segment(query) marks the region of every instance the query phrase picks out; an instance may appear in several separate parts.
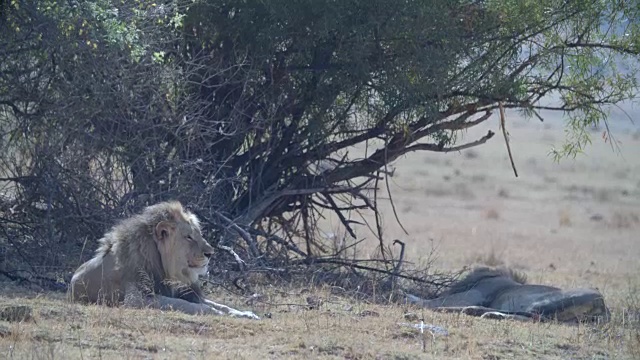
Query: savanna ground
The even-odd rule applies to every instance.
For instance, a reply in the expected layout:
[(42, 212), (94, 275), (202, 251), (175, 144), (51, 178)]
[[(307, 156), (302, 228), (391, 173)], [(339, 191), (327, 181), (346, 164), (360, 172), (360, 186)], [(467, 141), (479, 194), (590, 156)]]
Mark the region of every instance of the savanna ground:
[[(529, 282), (568, 287), (598, 287), (612, 311), (612, 322), (600, 325), (584, 324), (577, 326), (486, 320), (450, 314), (440, 314), (395, 304), (381, 305), (343, 296), (335, 288), (263, 287), (256, 290), (265, 296), (253, 303), (221, 291), (211, 297), (265, 315), (262, 321), (213, 317), (200, 317), (146, 310), (114, 309), (65, 303), (63, 294), (40, 294), (5, 283), (0, 291), (0, 305), (30, 305), (33, 319), (21, 322), (0, 320), (0, 358), (68, 359), (73, 358), (178, 358), (211, 359), (313, 358), (384, 359), (627, 359), (640, 358), (640, 174), (640, 130), (635, 126), (621, 126), (613, 131), (621, 149), (614, 150), (600, 138), (601, 131), (593, 131), (594, 142), (585, 155), (555, 163), (547, 154), (551, 147), (561, 145), (565, 133), (557, 121), (549, 125), (510, 117), (511, 144), (520, 178), (514, 178), (501, 135), (484, 145), (459, 154), (414, 153), (394, 163), (396, 170), (390, 185), (398, 214), (409, 236), (396, 224), (390, 206), (385, 206), (385, 237), (403, 239), (407, 244), (407, 261), (425, 261), (432, 253), (433, 267), (451, 271), (475, 264), (512, 267), (527, 274)], [(403, 316), (409, 312), (449, 331), (449, 336), (423, 337), (418, 331), (398, 324), (417, 320)], [(485, 126), (468, 134), (470, 139), (487, 131)], [(326, 231), (341, 234), (331, 222), (327, 222)], [(362, 230), (359, 236), (373, 238)], [(497, 123), (487, 124), (496, 131)]]

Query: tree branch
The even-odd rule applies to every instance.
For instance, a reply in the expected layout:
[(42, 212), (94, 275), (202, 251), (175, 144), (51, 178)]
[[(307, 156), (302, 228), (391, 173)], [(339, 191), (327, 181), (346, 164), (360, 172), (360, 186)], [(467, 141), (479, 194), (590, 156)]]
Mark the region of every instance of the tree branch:
[(473, 142), (457, 146), (451, 147), (443, 147), (439, 145), (435, 144), (416, 144), (408, 147), (403, 150), (400, 155), (415, 151), (422, 150), (447, 153), (449, 152), (460, 151), (480, 145), (485, 143), (495, 135), (494, 131), (489, 130), (486, 135), (477, 140)]

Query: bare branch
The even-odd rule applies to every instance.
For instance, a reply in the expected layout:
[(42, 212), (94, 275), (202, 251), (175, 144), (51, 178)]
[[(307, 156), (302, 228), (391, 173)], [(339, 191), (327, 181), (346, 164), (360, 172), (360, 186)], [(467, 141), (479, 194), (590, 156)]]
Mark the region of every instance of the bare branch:
[(514, 171), (515, 177), (518, 177), (518, 175), (514, 162), (511, 150), (509, 143), (508, 135), (505, 127), (506, 125), (504, 109), (502, 103), (499, 103), (500, 115), (501, 127), (504, 137), (505, 142), (510, 160), (513, 171)]
[(403, 150), (403, 155), (409, 152), (421, 150), (425, 151), (444, 152), (451, 152), (460, 151), (480, 145), (486, 143), (486, 141), (492, 138), (495, 134), (493, 131), (489, 130), (486, 135), (479, 139), (475, 141), (465, 144), (457, 146), (451, 147), (443, 147), (439, 145), (435, 144), (416, 144), (408, 147)]

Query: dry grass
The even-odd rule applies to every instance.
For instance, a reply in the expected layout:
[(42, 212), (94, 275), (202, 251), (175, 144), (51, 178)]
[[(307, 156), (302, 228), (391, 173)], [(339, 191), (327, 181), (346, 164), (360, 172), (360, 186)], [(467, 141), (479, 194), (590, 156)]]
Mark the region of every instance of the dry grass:
[(504, 257), (503, 254), (498, 254), (495, 248), (492, 248), (489, 252), (481, 254), (477, 254), (469, 259), (469, 263), (475, 265), (494, 267), (501, 267), (505, 265)]
[(628, 212), (615, 211), (611, 217), (609, 225), (614, 228), (628, 228), (635, 227), (640, 225), (640, 217), (637, 213), (632, 211)]
[[(594, 358), (633, 359), (640, 349), (638, 323), (627, 319), (623, 326), (620, 316), (612, 324), (572, 326), (488, 320), (450, 314), (439, 314), (419, 309), (393, 305), (373, 305), (331, 295), (330, 289), (313, 289), (311, 294), (324, 300), (319, 308), (311, 309), (305, 302), (310, 293), (290, 288), (288, 292), (274, 290), (267, 303), (258, 304), (255, 308), (260, 314), (271, 313), (271, 317), (258, 321), (211, 316), (202, 317), (150, 310), (134, 310), (70, 304), (63, 300), (41, 297), (33, 299), (0, 297), (0, 305), (25, 304), (33, 308), (33, 320), (20, 323), (0, 323), (0, 358), (13, 359), (147, 358), (238, 359), (295, 359), (299, 358), (338, 359), (497, 359), (507, 358), (528, 359), (590, 359)], [(398, 324), (408, 321), (404, 315), (409, 310), (427, 322), (448, 328), (450, 336), (426, 337), (426, 350), (422, 350), (423, 337), (415, 330)]]

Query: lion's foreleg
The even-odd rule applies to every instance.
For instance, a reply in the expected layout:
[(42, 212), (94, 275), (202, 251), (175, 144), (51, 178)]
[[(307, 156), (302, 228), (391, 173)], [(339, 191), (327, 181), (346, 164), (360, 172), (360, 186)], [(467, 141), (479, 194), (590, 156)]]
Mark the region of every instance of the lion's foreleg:
[(223, 312), (205, 304), (189, 302), (185, 300), (154, 294), (146, 295), (141, 292), (135, 284), (126, 284), (125, 289), (124, 306), (126, 307), (139, 309), (148, 308), (158, 309), (168, 311), (178, 311), (192, 315), (201, 314), (225, 315)]
[(169, 310), (178, 311), (192, 315), (203, 314), (223, 315), (223, 312), (206, 304), (189, 302), (181, 299), (173, 298), (160, 295), (154, 295), (147, 297), (147, 304), (152, 307), (162, 310)]
[(241, 311), (230, 307), (226, 305), (217, 303), (212, 301), (208, 299), (203, 299), (203, 303), (209, 306), (218, 311), (220, 311), (234, 317), (244, 317), (259, 320), (261, 319), (257, 315), (250, 311)]

